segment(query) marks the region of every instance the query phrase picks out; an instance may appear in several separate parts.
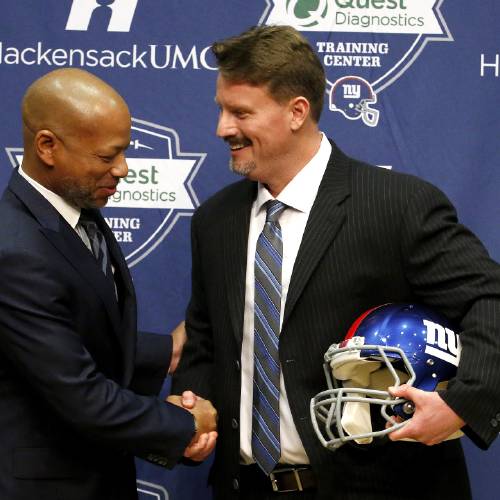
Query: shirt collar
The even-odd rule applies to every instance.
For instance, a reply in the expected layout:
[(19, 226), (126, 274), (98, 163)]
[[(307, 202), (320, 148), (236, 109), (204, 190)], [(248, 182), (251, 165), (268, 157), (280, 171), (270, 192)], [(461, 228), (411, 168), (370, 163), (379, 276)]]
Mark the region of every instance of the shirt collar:
[[(276, 199), (287, 205), (301, 212), (309, 213), (313, 204), (331, 154), (332, 147), (325, 134), (321, 132), (322, 136), (320, 146), (317, 152), (311, 159), (296, 175), (279, 194)], [(264, 204), (268, 201), (274, 199), (267, 189), (263, 184), (259, 183), (256, 203), (257, 213), (262, 209)]]
[(41, 194), (57, 211), (68, 223), (74, 230), (77, 224), (78, 224), (81, 210), (71, 205), (65, 200), (62, 197), (51, 191), (30, 177), (20, 166), (18, 170), (19, 174)]

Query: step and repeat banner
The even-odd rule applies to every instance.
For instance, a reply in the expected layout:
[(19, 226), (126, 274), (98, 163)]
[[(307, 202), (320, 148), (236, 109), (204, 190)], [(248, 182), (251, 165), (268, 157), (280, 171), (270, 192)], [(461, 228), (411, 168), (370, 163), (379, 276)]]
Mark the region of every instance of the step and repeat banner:
[[(0, 170), (0, 188), (4, 189), (12, 169), (22, 158), (20, 102), (26, 88), (37, 77), (59, 67), (71, 66), (91, 71), (114, 86), (128, 102), (133, 117), (132, 138), (128, 154), (129, 174), (103, 212), (124, 252), (133, 275), (138, 294), (140, 329), (168, 333), (183, 317), (190, 292), (190, 217), (198, 205), (226, 184), (238, 180), (228, 169), (228, 147), (214, 136), (218, 111), (214, 101), (216, 71), (209, 47), (215, 41), (260, 24), (291, 24), (309, 39), (327, 70), (327, 93), (320, 128), (348, 154), (378, 166), (417, 175), (439, 186), (454, 202), (461, 218), (482, 240), (494, 258), (500, 261), (500, 2), (494, 0), (251, 0), (1, 0), (0, 33), (1, 122), (0, 144), (3, 157)], [(212, 497), (206, 484), (208, 467), (178, 467), (170, 472), (138, 461), (138, 488), (140, 500), (191, 500)], [(489, 452), (481, 452), (464, 439), (475, 500), (498, 498), (496, 485), (500, 471), (500, 446), (497, 442)]]

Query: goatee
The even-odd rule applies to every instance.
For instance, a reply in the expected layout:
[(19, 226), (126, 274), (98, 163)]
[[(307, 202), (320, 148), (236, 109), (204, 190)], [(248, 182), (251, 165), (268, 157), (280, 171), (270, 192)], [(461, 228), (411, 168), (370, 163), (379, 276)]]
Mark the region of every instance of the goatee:
[(239, 175), (246, 176), (253, 171), (256, 167), (256, 165), (254, 161), (242, 162), (238, 162), (234, 161), (231, 157), (229, 164), (229, 167), (231, 171)]

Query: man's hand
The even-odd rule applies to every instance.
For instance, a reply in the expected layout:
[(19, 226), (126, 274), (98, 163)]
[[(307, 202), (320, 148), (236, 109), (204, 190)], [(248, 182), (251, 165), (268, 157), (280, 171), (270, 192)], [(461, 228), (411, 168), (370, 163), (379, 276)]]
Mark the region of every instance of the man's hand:
[(390, 387), (389, 392), (395, 397), (407, 399), (413, 401), (415, 408), (415, 413), (405, 426), (393, 432), (389, 433), (389, 438), (394, 441), (405, 439), (412, 439), (427, 445), (432, 445), (440, 443), (448, 438), (466, 424), (443, 400), (437, 392), (423, 391), (405, 384), (399, 387)]
[(207, 433), (212, 431), (216, 431), (217, 412), (210, 401), (202, 398), (196, 395), (191, 391), (185, 391), (182, 396), (176, 395), (171, 395), (167, 397), (167, 401), (182, 407), (191, 412), (195, 416), (197, 430), (197, 434)]
[(197, 396), (192, 391), (185, 391), (182, 396), (174, 395), (168, 396), (167, 401), (185, 408), (193, 414), (196, 424), (196, 433), (191, 442), (184, 452), (184, 457), (189, 458), (195, 461), (203, 461), (208, 457), (215, 447), (217, 437), (216, 426), (217, 413), (211, 402)]
[(171, 360), (170, 365), (168, 370), (168, 374), (172, 374), (176, 369), (179, 363), (184, 345), (187, 339), (187, 336), (185, 328), (185, 322), (181, 321), (177, 326), (171, 333), (173, 344)]
[(211, 453), (215, 447), (218, 434), (214, 430), (213, 432), (202, 434), (197, 441), (195, 437), (188, 446), (185, 450), (183, 456), (192, 460), (201, 462), (205, 460)]

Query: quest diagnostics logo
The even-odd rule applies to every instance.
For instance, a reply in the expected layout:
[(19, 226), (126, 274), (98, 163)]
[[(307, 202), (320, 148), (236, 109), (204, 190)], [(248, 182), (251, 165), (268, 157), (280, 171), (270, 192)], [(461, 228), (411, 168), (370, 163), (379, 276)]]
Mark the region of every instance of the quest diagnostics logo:
[[(195, 208), (199, 206), (199, 201), (192, 187), (192, 182), (205, 158), (207, 153), (191, 153), (181, 151), (179, 136), (174, 129), (133, 118), (130, 147), (127, 152), (128, 176), (120, 181), (117, 191), (109, 200), (102, 213), (120, 245), (130, 268), (138, 263), (157, 247), (168, 235), (181, 217), (191, 216)], [(5, 148), (14, 168), (22, 164), (23, 148)]]
[(86, 31), (93, 25), (99, 28), (104, 26), (107, 31), (114, 32), (129, 32), (137, 6), (138, 0), (73, 0), (65, 30)]
[(440, 10), (443, 0), (266, 0), (267, 5), (259, 23), (291, 25), (306, 36), (322, 61), (327, 75), (328, 106), (330, 111), (335, 112), (350, 120), (361, 120), (366, 126), (376, 127), (381, 116), (378, 107), (379, 95), (405, 72), (421, 54), (426, 44), (433, 41), (454, 41)]

